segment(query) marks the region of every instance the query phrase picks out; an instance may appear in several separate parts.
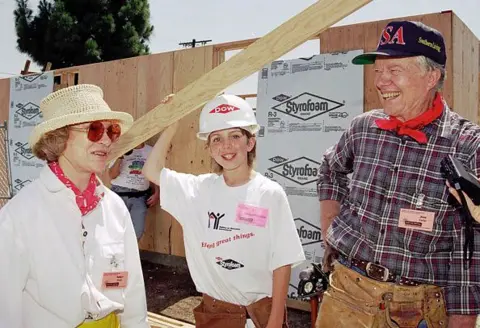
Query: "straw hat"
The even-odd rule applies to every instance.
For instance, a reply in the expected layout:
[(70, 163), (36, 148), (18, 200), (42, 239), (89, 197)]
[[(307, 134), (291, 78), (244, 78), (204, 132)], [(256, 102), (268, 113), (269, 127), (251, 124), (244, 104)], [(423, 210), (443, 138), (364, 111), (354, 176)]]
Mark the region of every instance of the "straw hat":
[(43, 115), (43, 121), (34, 128), (30, 136), (29, 142), (31, 149), (45, 133), (70, 125), (99, 120), (118, 120), (124, 133), (133, 124), (133, 117), (128, 113), (116, 111), (112, 111), (103, 98), (103, 90), (97, 86), (88, 84), (81, 84), (70, 87), (64, 88), (50, 94), (41, 101), (40, 106), (40, 110)]

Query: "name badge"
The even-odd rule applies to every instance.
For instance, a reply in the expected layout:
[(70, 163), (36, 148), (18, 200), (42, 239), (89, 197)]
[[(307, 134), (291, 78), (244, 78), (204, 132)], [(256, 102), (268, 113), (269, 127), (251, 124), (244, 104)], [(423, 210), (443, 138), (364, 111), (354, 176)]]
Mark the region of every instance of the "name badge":
[(418, 230), (427, 231), (433, 231), (434, 216), (434, 212), (430, 212), (410, 209), (401, 209), (400, 213), (399, 222), (398, 226), (402, 228)]
[(243, 224), (246, 224), (261, 227), (265, 227), (268, 220), (268, 208), (256, 207), (251, 205), (243, 204), (238, 204), (236, 211), (236, 215), (235, 222)]
[(103, 273), (102, 286), (103, 289), (111, 289), (124, 288), (127, 286), (128, 276), (128, 272), (126, 271), (122, 271), (120, 272), (107, 272)]

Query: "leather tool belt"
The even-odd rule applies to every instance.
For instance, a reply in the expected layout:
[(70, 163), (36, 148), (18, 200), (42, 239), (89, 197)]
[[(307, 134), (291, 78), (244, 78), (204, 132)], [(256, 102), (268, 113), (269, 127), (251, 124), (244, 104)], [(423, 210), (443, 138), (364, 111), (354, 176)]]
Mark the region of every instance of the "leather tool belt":
[(366, 276), (370, 278), (378, 281), (396, 283), (400, 285), (412, 286), (416, 286), (421, 285), (421, 283), (404, 277), (400, 277), (392, 272), (384, 266), (375, 263), (362, 260), (353, 259), (353, 258), (349, 260), (344, 256), (340, 254), (337, 260), (342, 264), (352, 269), (354, 267), (359, 269), (364, 272)]

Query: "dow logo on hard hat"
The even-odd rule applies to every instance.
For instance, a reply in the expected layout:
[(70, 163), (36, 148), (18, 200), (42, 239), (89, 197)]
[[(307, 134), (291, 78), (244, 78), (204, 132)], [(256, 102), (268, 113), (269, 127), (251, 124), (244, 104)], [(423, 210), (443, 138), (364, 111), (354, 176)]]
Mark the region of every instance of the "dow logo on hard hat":
[(240, 108), (232, 105), (224, 104), (222, 104), (212, 109), (209, 113), (214, 114), (224, 114), (239, 110), (240, 110)]

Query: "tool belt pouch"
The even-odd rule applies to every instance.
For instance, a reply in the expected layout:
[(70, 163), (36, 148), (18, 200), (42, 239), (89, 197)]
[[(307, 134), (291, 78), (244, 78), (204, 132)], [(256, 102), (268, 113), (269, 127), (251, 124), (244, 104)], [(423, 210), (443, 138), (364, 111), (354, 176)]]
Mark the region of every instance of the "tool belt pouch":
[[(257, 328), (265, 328), (268, 323), (272, 309), (272, 297), (266, 297), (261, 299), (254, 303), (246, 307), (249, 316)], [(287, 321), (287, 308), (285, 304), (283, 323), (281, 328), (289, 328)]]
[[(391, 319), (395, 323), (400, 327), (417, 327), (419, 323), (423, 318), (422, 303), (420, 302), (413, 302), (399, 303), (393, 302), (395, 303), (390, 303), (385, 314), (390, 317), (386, 321), (388, 324)], [(392, 325), (392, 327), (398, 327), (395, 325)]]
[(271, 311), (272, 307), (272, 300), (270, 297), (266, 297), (246, 307), (249, 315), (256, 327), (263, 328), (267, 326)]
[(416, 328), (420, 322), (424, 319), (428, 320), (429, 327), (434, 328), (439, 328), (446, 327), (447, 321), (447, 316), (446, 312), (443, 291), (439, 288), (430, 288), (430, 291), (426, 292), (423, 299), (415, 300), (393, 300), (393, 302), (386, 302), (386, 309), (387, 323), (390, 323), (390, 319), (400, 327), (411, 327)]
[[(256, 328), (264, 328), (267, 326), (272, 307), (272, 298), (266, 297), (245, 307), (217, 300), (215, 300), (208, 296), (205, 295), (200, 305), (193, 310), (197, 328), (223, 328), (227, 327), (232, 328), (245, 328), (247, 317), (248, 317), (252, 320)], [(288, 328), (285, 314), (283, 327)]]
[(195, 322), (195, 328), (223, 328), (227, 327), (236, 328), (245, 328), (246, 322), (246, 312), (244, 307), (212, 299), (212, 298), (204, 296), (202, 301), (193, 311)]

